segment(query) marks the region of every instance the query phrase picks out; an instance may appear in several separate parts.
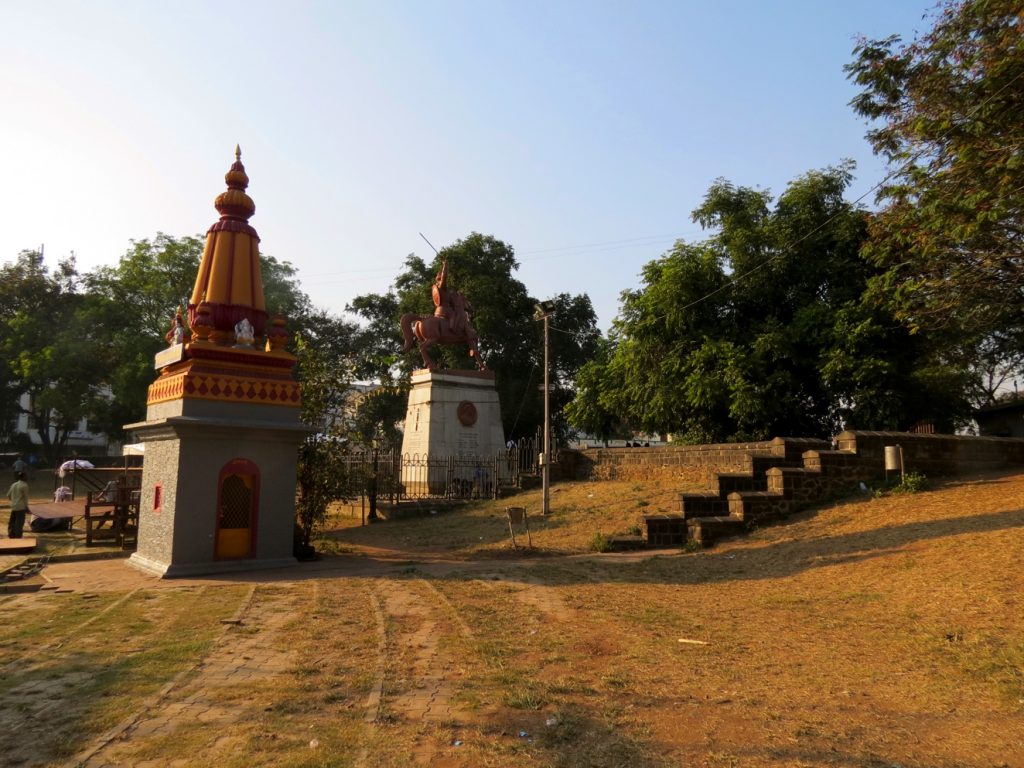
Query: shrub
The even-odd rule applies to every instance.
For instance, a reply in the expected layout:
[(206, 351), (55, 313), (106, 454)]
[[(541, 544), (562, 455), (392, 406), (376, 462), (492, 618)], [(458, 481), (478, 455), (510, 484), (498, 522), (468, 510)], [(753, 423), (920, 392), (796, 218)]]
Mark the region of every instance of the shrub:
[(893, 494), (916, 493), (927, 488), (927, 480), (926, 476), (918, 472), (909, 472), (904, 475), (899, 483), (892, 488)]

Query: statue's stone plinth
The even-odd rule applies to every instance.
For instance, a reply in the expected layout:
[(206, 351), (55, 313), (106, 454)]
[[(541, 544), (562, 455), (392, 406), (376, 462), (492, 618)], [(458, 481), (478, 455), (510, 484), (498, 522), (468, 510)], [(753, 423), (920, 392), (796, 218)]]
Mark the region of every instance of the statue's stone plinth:
[[(443, 493), (452, 481), (489, 484), (501, 479), (492, 477), (496, 458), (504, 454), (505, 444), (499, 401), (493, 372), (462, 370), (433, 371), (422, 369), (413, 372), (401, 451), (408, 461), (403, 463), (402, 481), (410, 495)], [(421, 463), (426, 460), (430, 461), (429, 473)]]

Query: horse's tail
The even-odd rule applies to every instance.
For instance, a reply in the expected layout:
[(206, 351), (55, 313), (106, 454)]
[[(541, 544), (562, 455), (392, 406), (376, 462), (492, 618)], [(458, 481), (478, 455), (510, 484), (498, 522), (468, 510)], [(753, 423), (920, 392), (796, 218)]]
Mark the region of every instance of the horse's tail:
[(403, 352), (407, 352), (412, 348), (414, 341), (413, 324), (419, 319), (419, 315), (412, 313), (405, 313), (400, 320), (400, 324), (404, 339), (404, 343)]

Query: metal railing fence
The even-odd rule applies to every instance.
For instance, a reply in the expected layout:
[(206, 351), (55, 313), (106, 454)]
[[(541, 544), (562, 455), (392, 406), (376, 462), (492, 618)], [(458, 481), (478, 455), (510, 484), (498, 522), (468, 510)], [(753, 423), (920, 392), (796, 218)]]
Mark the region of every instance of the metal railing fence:
[(539, 470), (539, 439), (521, 439), (503, 452), (492, 455), (435, 455), (403, 454), (396, 450), (365, 450), (349, 454), (339, 462), (338, 471), (343, 473), (353, 496), (375, 494), (378, 498), (398, 502), (403, 500), (497, 498), (501, 486), (519, 486), (521, 476), (536, 474)]

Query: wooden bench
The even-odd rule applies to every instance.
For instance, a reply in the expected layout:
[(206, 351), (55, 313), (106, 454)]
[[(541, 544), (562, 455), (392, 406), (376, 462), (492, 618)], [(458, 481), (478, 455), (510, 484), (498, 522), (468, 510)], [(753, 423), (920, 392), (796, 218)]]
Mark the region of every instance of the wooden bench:
[(83, 518), (85, 523), (87, 545), (91, 545), (94, 541), (112, 541), (121, 548), (135, 547), (136, 542), (139, 507), (139, 494), (137, 490), (122, 488), (113, 493), (107, 492), (89, 492), (86, 498)]
[(86, 536), (86, 544), (91, 545), (95, 542), (112, 542), (123, 548), (135, 547), (137, 531), (139, 504), (139, 491), (132, 489), (117, 489), (114, 493), (104, 492), (89, 492), (84, 499), (77, 499), (61, 502), (34, 503), (30, 505), (30, 514), (36, 517), (53, 520), (68, 518), (73, 521), (80, 518), (83, 522)]

